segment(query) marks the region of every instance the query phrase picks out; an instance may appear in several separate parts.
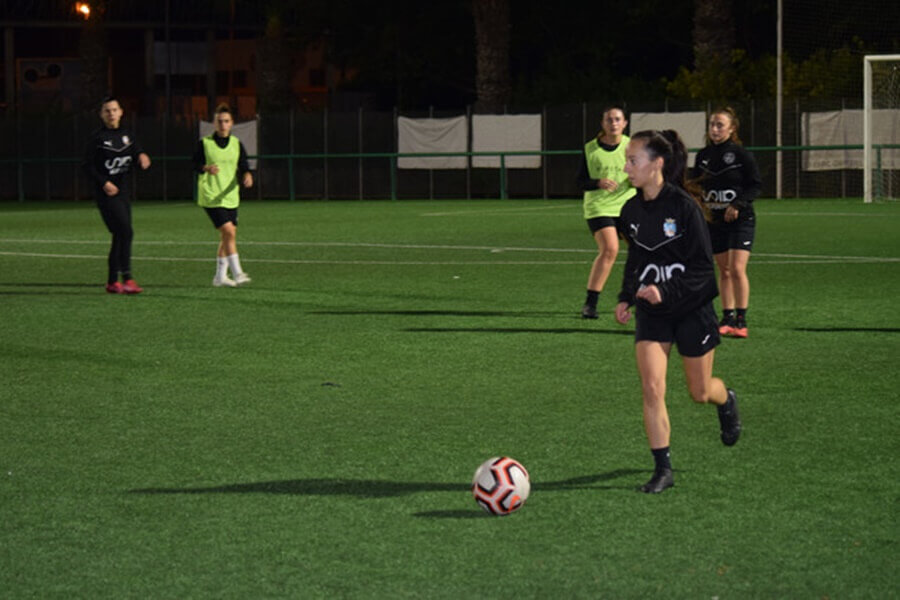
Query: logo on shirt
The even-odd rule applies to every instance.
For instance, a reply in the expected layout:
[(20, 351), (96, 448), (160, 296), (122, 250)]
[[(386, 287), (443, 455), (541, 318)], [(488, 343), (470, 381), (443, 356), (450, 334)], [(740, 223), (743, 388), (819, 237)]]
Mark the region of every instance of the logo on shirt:
[(104, 140), (103, 143), (104, 146), (107, 146), (111, 147), (112, 145), (112, 141), (110, 140)]
[(123, 134), (122, 139), (123, 144), (129, 144), (130, 142), (129, 136)]
[(632, 235), (632, 237), (637, 237), (640, 224), (630, 223), (632, 224), (629, 224)]
[(638, 279), (644, 285), (656, 284), (671, 280), (676, 273), (685, 273), (686, 267), (681, 263), (675, 263), (667, 265), (658, 265), (650, 263), (646, 266), (640, 275)]
[(713, 204), (724, 205), (728, 204), (735, 200), (737, 195), (736, 191), (732, 189), (726, 189), (722, 190), (710, 190), (705, 193), (703, 198), (704, 202)]
[(109, 175), (114, 175), (128, 170), (132, 160), (131, 156), (122, 156), (106, 160), (104, 163)]
[(671, 238), (675, 236), (677, 232), (677, 227), (674, 218), (666, 218), (663, 224), (663, 230), (665, 237)]
[(723, 156), (723, 160), (726, 164), (730, 165), (735, 162), (736, 157), (734, 153), (732, 152), (726, 152)]

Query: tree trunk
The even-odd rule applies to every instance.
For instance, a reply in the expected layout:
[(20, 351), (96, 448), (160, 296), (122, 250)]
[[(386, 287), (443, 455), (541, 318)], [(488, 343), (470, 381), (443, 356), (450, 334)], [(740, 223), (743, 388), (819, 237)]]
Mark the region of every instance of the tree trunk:
[(732, 0), (694, 0), (695, 11), (694, 16), (693, 41), (694, 49), (694, 66), (696, 71), (703, 71), (709, 68), (726, 65), (730, 60), (730, 55), (735, 43), (735, 30)]
[(99, 104), (103, 97), (110, 93), (109, 84), (109, 61), (108, 42), (105, 28), (99, 18), (94, 16), (83, 24), (78, 50), (81, 61), (81, 77), (82, 83), (79, 101), (79, 109), (85, 112), (95, 112), (99, 110)]
[(265, 33), (258, 43), (258, 78), (257, 87), (258, 109), (260, 113), (284, 112), (290, 109), (292, 102), (290, 60), (281, 19), (275, 15), (268, 19)]
[(477, 96), (475, 111), (481, 113), (494, 113), (501, 112), (509, 101), (511, 94), (509, 50), (510, 32), (510, 11), (509, 0), (472, 0), (476, 42), (476, 92)]

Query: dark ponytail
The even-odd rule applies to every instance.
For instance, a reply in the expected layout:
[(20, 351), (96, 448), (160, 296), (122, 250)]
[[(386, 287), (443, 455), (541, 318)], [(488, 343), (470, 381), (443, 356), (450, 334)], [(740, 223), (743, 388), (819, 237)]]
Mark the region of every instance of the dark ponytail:
[(684, 191), (703, 207), (700, 201), (702, 190), (695, 182), (687, 179), (687, 163), (688, 155), (686, 147), (677, 131), (669, 129), (664, 131), (647, 130), (639, 132), (630, 137), (634, 140), (639, 139), (643, 141), (651, 161), (661, 156), (663, 160), (663, 178), (666, 183), (676, 186)]

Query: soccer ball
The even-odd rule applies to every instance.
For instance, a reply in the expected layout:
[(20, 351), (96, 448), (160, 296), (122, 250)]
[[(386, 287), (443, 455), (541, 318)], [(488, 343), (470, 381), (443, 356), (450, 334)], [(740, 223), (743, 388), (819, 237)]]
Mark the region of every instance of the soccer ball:
[(527, 471), (521, 463), (509, 457), (495, 457), (486, 461), (479, 466), (474, 475), (472, 485), (472, 491), (475, 501), (487, 512), (493, 515), (507, 515), (521, 508), (529, 495), (530, 489), (530, 479)]

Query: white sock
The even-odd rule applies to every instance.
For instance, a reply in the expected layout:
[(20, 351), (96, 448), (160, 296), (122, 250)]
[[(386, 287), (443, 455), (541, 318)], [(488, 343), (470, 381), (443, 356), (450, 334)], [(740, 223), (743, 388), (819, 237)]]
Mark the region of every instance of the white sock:
[(221, 280), (227, 277), (228, 262), (226, 258), (219, 256), (217, 260), (216, 278)]
[(239, 257), (237, 253), (235, 253), (225, 257), (230, 268), (233, 276), (238, 276), (243, 272), (241, 268)]

